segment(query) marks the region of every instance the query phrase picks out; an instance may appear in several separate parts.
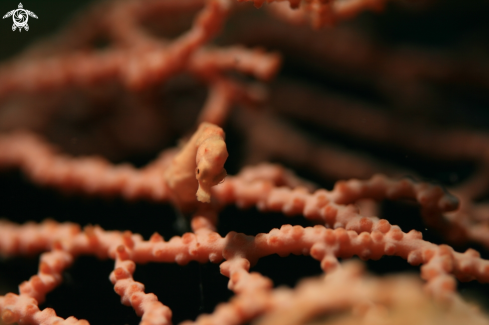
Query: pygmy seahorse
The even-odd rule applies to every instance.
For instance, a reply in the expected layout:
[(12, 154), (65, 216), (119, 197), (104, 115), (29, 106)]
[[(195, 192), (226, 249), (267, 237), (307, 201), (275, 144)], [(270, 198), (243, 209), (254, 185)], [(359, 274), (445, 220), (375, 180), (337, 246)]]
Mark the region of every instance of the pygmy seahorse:
[(226, 175), (224, 164), (228, 156), (226, 145), (224, 140), (225, 136), (224, 131), (219, 127), (213, 124), (207, 123), (202, 123), (190, 139), (186, 142), (181, 150), (172, 161), (164, 176), (167, 185), (170, 191), (173, 203), (183, 211), (189, 211), (195, 208), (197, 201), (209, 203), (211, 195), (210, 191), (211, 187), (222, 182)]

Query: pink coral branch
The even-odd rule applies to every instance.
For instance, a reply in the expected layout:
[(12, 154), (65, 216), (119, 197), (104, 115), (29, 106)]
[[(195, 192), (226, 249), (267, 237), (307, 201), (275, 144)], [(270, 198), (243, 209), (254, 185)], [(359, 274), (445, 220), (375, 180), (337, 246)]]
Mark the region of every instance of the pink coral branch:
[(102, 158), (92, 157), (76, 159), (58, 154), (54, 148), (45, 143), (37, 137), (27, 133), (20, 133), (0, 138), (0, 167), (18, 167), (22, 169), (37, 183), (56, 187), (65, 191), (81, 191), (89, 194), (102, 195), (122, 194), (129, 199), (147, 198), (158, 201), (166, 201), (171, 200), (177, 206), (183, 209), (188, 209), (199, 201), (206, 202), (210, 201), (209, 189), (221, 182), (226, 175), (223, 166), (228, 156), (224, 139), (224, 133), (220, 127), (207, 123), (202, 123), (198, 130), (180, 151), (170, 150), (163, 152), (157, 160), (141, 170), (128, 165), (122, 165), (114, 166)]
[[(270, 210), (281, 211), (288, 215), (302, 214), (307, 218), (315, 219), (319, 218), (326, 222), (330, 227), (348, 227), (349, 220), (356, 220), (357, 211), (351, 204), (362, 198), (370, 198), (378, 200), (387, 199), (410, 198), (415, 199), (420, 203), (423, 215), (427, 217), (439, 217), (444, 212), (455, 210), (458, 206), (458, 199), (444, 192), (440, 187), (424, 183), (416, 183), (407, 179), (396, 181), (381, 175), (377, 175), (366, 181), (353, 180), (346, 182), (337, 182), (332, 192), (321, 189), (312, 194), (305, 189), (300, 187), (293, 190), (286, 187), (275, 187), (269, 182), (260, 180), (249, 182), (246, 176), (243, 180), (239, 175), (235, 177), (228, 177), (227, 182), (214, 188), (215, 196), (219, 201), (227, 203), (235, 202), (242, 207), (247, 207), (255, 205), (262, 210)], [(355, 223), (355, 231), (364, 231), (368, 229), (356, 228), (359, 224)]]
[[(314, 28), (320, 28), (326, 25), (332, 25), (337, 21), (351, 18), (363, 11), (367, 9), (378, 11), (384, 8), (384, 4), (388, 0), (348, 0), (344, 1), (340, 0), (329, 0), (325, 1), (317, 0), (307, 0), (303, 1), (299, 0), (247, 0), (255, 3), (255, 7), (260, 8), (265, 2), (270, 3), (278, 2), (272, 7), (276, 15), (284, 17), (286, 21), (297, 23), (301, 23), (305, 20), (310, 20)], [(297, 13), (293, 13), (290, 11), (297, 11)]]
[(99, 195), (109, 195), (120, 194), (129, 199), (147, 197), (154, 200), (168, 200), (168, 192), (164, 185), (163, 176), (161, 172), (162, 166), (166, 166), (176, 153), (169, 151), (161, 156), (159, 160), (150, 165), (140, 172), (130, 165), (113, 166), (104, 159), (97, 157), (89, 157), (81, 159), (72, 158), (58, 154), (53, 147), (45, 143), (37, 137), (27, 133), (18, 133), (7, 136), (3, 136), (0, 140), (0, 159), (2, 167), (19, 167), (24, 170), (27, 175), (37, 183), (56, 187), (64, 191), (77, 191)]
[[(463, 280), (476, 279), (483, 282), (489, 281), (489, 262), (481, 259), (477, 252), (470, 250), (462, 254), (454, 252), (449, 246), (438, 246), (422, 240), (420, 233), (415, 231), (405, 234), (396, 226), (391, 227), (387, 221), (381, 220), (373, 225), (372, 232), (357, 232), (340, 228), (333, 230), (318, 225), (314, 227), (286, 226), (255, 237), (230, 232), (224, 239), (216, 233), (204, 228), (166, 242), (156, 233), (149, 241), (144, 241), (141, 236), (125, 232), (103, 231), (100, 227), (88, 228), (82, 233), (75, 225), (50, 223), (45, 224), (18, 226), (3, 221), (0, 231), (6, 243), (19, 242), (13, 249), (1, 242), (0, 252), (13, 254), (25, 246), (24, 253), (31, 253), (43, 250), (53, 250), (42, 255), (38, 276), (20, 286), (20, 296), (11, 294), (0, 298), (0, 310), (3, 321), (10, 323), (29, 324), (31, 319), (39, 313), (49, 313), (37, 310), (37, 303), (59, 283), (59, 274), (78, 254), (95, 254), (100, 257), (116, 259), (116, 265), (111, 279), (124, 304), (131, 304), (139, 315), (143, 315), (143, 323), (147, 321), (152, 324), (168, 324), (171, 316), (169, 309), (157, 301), (153, 294), (143, 294), (144, 286), (131, 278), (137, 263), (145, 263), (149, 261), (187, 263), (191, 260), (217, 262), (226, 259), (221, 268), (222, 273), (230, 278), (229, 285), (239, 297), (231, 305), (233, 310), (245, 302), (254, 306), (241, 306), (243, 313), (234, 315), (237, 319), (225, 323), (235, 324), (263, 313), (270, 297), (271, 281), (255, 273), (248, 274), (249, 267), (262, 257), (272, 254), (287, 255), (291, 253), (309, 255), (321, 261), (323, 270), (330, 270), (337, 267), (337, 257), (343, 258), (358, 255), (363, 258), (379, 258), (383, 255), (394, 255), (401, 256), (413, 265), (423, 264), (422, 275), (427, 282), (427, 286), (435, 297), (446, 299), (452, 295), (455, 287), (452, 274)], [(229, 307), (218, 309), (213, 317), (229, 317)], [(251, 295), (259, 294), (264, 289), (264, 299), (249, 301)]]

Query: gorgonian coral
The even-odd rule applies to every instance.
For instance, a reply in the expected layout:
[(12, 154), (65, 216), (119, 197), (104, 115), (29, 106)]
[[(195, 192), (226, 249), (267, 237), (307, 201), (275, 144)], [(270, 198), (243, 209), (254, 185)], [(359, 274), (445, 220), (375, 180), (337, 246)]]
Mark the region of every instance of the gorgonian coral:
[[(488, 323), (487, 318), (457, 293), (457, 281), (489, 281), (489, 261), (466, 244), (474, 243), (484, 251), (488, 246), (488, 207), (482, 202), (489, 189), (487, 166), (489, 138), (486, 132), (464, 126), (450, 115), (455, 96), (488, 104), (478, 91), (487, 89), (483, 49), (473, 55), (419, 48), (405, 48), (375, 40), (367, 30), (384, 15), (362, 16), (345, 25), (341, 23), (366, 11), (383, 9), (387, 2), (376, 0), (289, 1), (240, 3), (229, 0), (126, 0), (97, 3), (73, 19), (62, 31), (33, 45), (0, 66), (0, 168), (5, 171), (4, 187), (15, 184), (2, 199), (6, 220), (0, 221), (0, 253), (6, 257), (1, 269), (10, 269), (17, 255), (40, 256), (37, 273), (19, 286), (19, 292), (0, 296), (0, 319), (7, 324), (86, 324), (84, 316), (59, 309), (60, 299), (49, 298), (63, 282), (70, 289), (70, 267), (86, 255), (116, 261), (108, 277), (123, 305), (132, 306), (142, 324), (167, 324), (189, 318), (188, 324), (261, 324), (349, 323), (455, 322)], [(217, 305), (205, 306), (204, 300), (213, 296), (202, 278), (203, 266), (199, 266), (201, 311), (184, 314), (165, 296), (142, 284), (153, 280), (134, 273), (148, 263), (175, 263), (182, 266), (217, 264), (234, 296)], [(316, 262), (318, 278), (303, 280), (292, 289), (276, 288), (259, 263), (276, 254), (284, 258), (292, 253)], [(340, 262), (355, 256), (365, 260), (379, 260), (385, 268), (396, 256), (420, 268), (422, 281), (408, 275), (368, 277), (358, 262)], [(95, 198), (109, 205), (109, 214), (99, 206), (90, 207), (88, 216), (73, 218), (60, 214), (59, 206), (66, 204), (69, 215)], [(31, 208), (25, 217), (22, 205), (11, 208), (21, 196), (24, 204), (32, 204), (51, 194), (48, 205), (55, 210)], [(270, 267), (283, 275), (301, 269), (306, 260), (293, 260), (301, 264), (282, 269), (277, 261)], [(175, 212), (141, 209), (132, 202), (147, 200), (152, 207), (172, 206)], [(117, 317), (106, 305), (95, 323)], [(186, 301), (196, 298), (177, 291), (171, 298), (184, 297), (181, 309), (190, 308)], [(99, 294), (83, 296), (84, 288), (72, 296), (85, 297), (82, 308)], [(178, 146), (164, 149), (154, 159), (145, 158), (172, 143), (178, 138)], [(19, 172), (39, 188), (20, 185)], [(54, 220), (21, 224), (24, 219), (44, 220), (54, 210)], [(147, 162), (144, 168), (121, 162), (125, 159)], [(120, 215), (113, 215), (112, 202), (122, 205)], [(80, 206), (72, 202), (79, 196), (88, 197)], [(92, 261), (84, 275), (88, 277), (97, 263)], [(427, 176), (440, 179), (444, 186), (426, 180)], [(392, 201), (400, 202), (395, 210), (388, 206)], [(117, 321), (134, 321), (123, 314)], [(126, 218), (133, 207), (138, 216)], [(447, 110), (443, 118), (437, 113), (441, 107)], [(282, 62), (285, 72), (276, 77)], [(407, 152), (416, 158), (405, 162)], [(385, 15), (396, 15), (392, 6)], [(162, 273), (156, 279), (171, 278)]]

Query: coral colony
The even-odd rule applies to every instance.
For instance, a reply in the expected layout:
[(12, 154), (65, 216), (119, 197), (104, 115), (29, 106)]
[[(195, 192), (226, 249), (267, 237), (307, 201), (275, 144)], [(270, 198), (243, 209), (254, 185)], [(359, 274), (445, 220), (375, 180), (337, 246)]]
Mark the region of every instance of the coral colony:
[[(20, 224), (5, 219), (0, 220), (0, 253), (6, 260), (40, 254), (37, 274), (19, 285), (19, 292), (0, 295), (0, 313), (3, 324), (89, 324), (79, 316), (59, 317), (55, 308), (43, 307), (48, 294), (58, 287), (75, 261), (87, 255), (116, 262), (109, 278), (123, 305), (132, 307), (143, 325), (172, 324), (172, 310), (141, 282), (134, 280), (135, 268), (147, 263), (217, 263), (234, 296), (184, 324), (218, 325), (277, 324), (487, 324), (489, 320), (475, 305), (466, 301), (457, 291), (458, 281), (489, 282), (489, 263), (474, 249), (452, 249), (475, 242), (481, 250), (489, 247), (488, 227), (489, 209), (480, 200), (488, 190), (489, 135), (468, 129), (442, 127), (431, 123), (429, 113), (416, 123), (402, 117), (402, 112), (413, 106), (443, 105), (443, 98), (427, 84), (464, 85), (486, 84), (476, 58), (467, 63), (427, 51), (383, 48), (355, 26), (344, 27), (364, 11), (381, 11), (387, 0), (306, 0), (237, 2), (233, 0), (124, 0), (96, 3), (57, 34), (36, 43), (0, 67), (0, 167), (4, 173), (18, 170), (28, 181), (40, 187), (73, 196), (99, 197), (105, 200), (147, 201), (173, 207), (180, 223), (172, 238), (163, 238), (157, 231), (149, 238), (127, 231), (105, 230), (100, 226), (50, 220)], [(299, 130), (304, 123), (366, 141), (399, 148), (437, 161), (469, 161), (476, 165), (471, 175), (444, 187), (425, 180), (407, 166), (391, 164), (317, 140), (317, 135)], [(343, 98), (282, 76), (274, 81), (284, 56), (297, 56), (319, 74), (334, 71), (339, 75), (357, 73), (388, 99), (399, 115), (360, 101)], [(260, 259), (276, 254), (284, 258), (290, 254), (306, 256), (319, 264), (323, 274), (299, 281), (293, 288), (276, 287), (270, 278), (253, 269)], [(217, 232), (222, 212), (230, 206), (252, 210), (266, 218), (271, 213), (304, 218), (306, 225), (288, 224), (254, 235), (231, 231), (224, 235)], [(422, 218), (425, 228), (440, 235), (444, 244), (423, 239), (422, 229), (401, 229), (380, 204), (388, 200), (419, 206), (409, 218)], [(354, 256), (366, 261), (394, 256), (420, 268), (420, 276), (402, 274), (375, 276), (363, 271), (365, 265)], [(179, 146), (163, 150), (155, 160), (140, 168), (120, 161), (126, 157), (134, 156), (173, 144), (179, 136)], [(277, 161), (337, 183), (328, 191), (280, 165), (265, 161)], [(244, 152), (238, 173), (224, 165), (235, 162), (239, 137)]]

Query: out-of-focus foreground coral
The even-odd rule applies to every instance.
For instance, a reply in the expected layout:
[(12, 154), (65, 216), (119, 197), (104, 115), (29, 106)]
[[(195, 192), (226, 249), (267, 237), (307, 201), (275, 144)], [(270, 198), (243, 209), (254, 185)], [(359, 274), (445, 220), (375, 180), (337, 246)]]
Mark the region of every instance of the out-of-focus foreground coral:
[[(12, 31), (10, 18), (2, 20), (0, 79), (0, 219), (0, 324), (198, 324), (202, 325), (393, 324), (488, 324), (489, 240), (489, 90), (488, 4), (484, 1), (332, 0), (245, 1), (225, 0), (114, 0), (92, 3), (72, 17), (57, 1), (23, 3), (39, 18), (29, 23), (29, 31)], [(15, 52), (16, 43), (50, 20), (69, 19), (63, 28), (26, 45), (22, 51)], [(0, 8), (6, 12), (16, 8), (18, 4), (1, 3)]]

